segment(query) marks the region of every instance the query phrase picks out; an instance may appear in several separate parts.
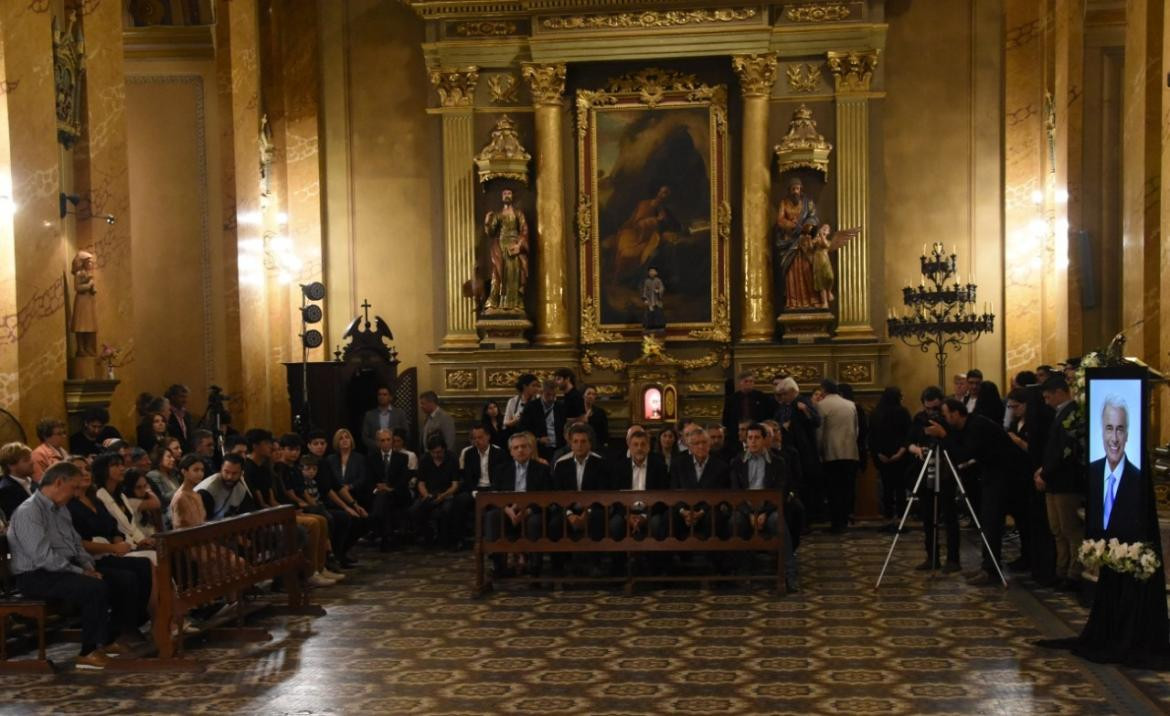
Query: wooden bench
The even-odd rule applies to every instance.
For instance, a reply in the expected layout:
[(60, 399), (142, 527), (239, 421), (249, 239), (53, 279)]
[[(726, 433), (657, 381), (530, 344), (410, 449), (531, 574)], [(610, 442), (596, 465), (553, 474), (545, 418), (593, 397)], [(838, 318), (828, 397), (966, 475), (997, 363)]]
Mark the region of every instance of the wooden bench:
[[(627, 564), (626, 575), (602, 577), (517, 577), (508, 579), (549, 582), (624, 582), (628, 592), (635, 582), (774, 580), (778, 593), (785, 593), (785, 555), (788, 536), (783, 511), (783, 494), (777, 490), (667, 490), (659, 491), (532, 492), (525, 493), (481, 492), (476, 495), (475, 520), (476, 593), (482, 593), (492, 585), (484, 564), (487, 557), (494, 554), (553, 553), (626, 553)], [(776, 571), (774, 575), (635, 575), (629, 568), (629, 556), (638, 553), (716, 552), (760, 552), (775, 553)], [(733, 530), (727, 540), (716, 536), (714, 523), (711, 536), (696, 535), (692, 529), (676, 532), (675, 505), (706, 505), (711, 512), (725, 504), (734, 512), (746, 503), (755, 512), (766, 503), (777, 507), (779, 527), (777, 536), (768, 536), (753, 530), (749, 537), (743, 538)], [(587, 534), (576, 540), (562, 534), (556, 539), (548, 539), (550, 507), (563, 507), (574, 504), (600, 505), (604, 512), (605, 533), (603, 539), (593, 539)], [(520, 535), (516, 540), (503, 536), (492, 542), (484, 539), (485, 512), (493, 508), (492, 518), (504, 520), (503, 508), (511, 504), (540, 508), (542, 533), (534, 537), (525, 533), (526, 527), (522, 520)], [(667, 536), (662, 541), (647, 533), (641, 540), (632, 537), (627, 523), (625, 536), (614, 540), (609, 531), (610, 519), (619, 505), (628, 516), (639, 506), (648, 516), (665, 506)]]
[[(0, 533), (0, 673), (52, 673), (54, 669), (46, 654), (46, 622), (50, 608), (46, 602), (24, 598), (19, 594), (9, 567), (10, 556), (7, 537)], [(8, 659), (9, 618), (14, 616), (18, 616), (34, 621), (36, 625), (37, 651), (37, 658), (12, 661)]]
[[(201, 525), (153, 535), (158, 561), (156, 577), (159, 588), (159, 601), (153, 621), (154, 641), (158, 649), (158, 664), (146, 668), (181, 668), (191, 665), (179, 657), (183, 644), (184, 634), (172, 635), (172, 624), (179, 624), (190, 609), (211, 604), (222, 598), (234, 600), (245, 590), (266, 580), (282, 578), (288, 597), (287, 607), (276, 611), (287, 614), (323, 615), (325, 610), (309, 604), (300, 579), (306, 561), (298, 539), (294, 506), (284, 505)], [(272, 637), (262, 630), (248, 630), (242, 626), (243, 614), (240, 610), (237, 621), (238, 626), (227, 630), (225, 636), (246, 640), (260, 640)]]

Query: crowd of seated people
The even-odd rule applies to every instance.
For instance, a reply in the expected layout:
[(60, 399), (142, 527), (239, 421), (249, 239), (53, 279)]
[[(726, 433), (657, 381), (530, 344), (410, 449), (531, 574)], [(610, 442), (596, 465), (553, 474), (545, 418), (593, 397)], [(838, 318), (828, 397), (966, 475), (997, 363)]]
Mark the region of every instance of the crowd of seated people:
[[(99, 669), (117, 639), (133, 639), (150, 615), (158, 593), (152, 573), (154, 535), (279, 505), (293, 505), (306, 559), (305, 583), (319, 588), (337, 583), (357, 562), (358, 543), (387, 551), (412, 543), (460, 551), (474, 542), (474, 495), (485, 490), (506, 492), (699, 489), (780, 490), (783, 505), (642, 505), (636, 510), (593, 511), (585, 498), (544, 516), (518, 504), (484, 516), (484, 539), (493, 540), (526, 534), (575, 539), (664, 539), (670, 533), (694, 532), (719, 538), (777, 533), (785, 519), (788, 588), (797, 588), (797, 547), (814, 522), (840, 533), (851, 525), (857, 474), (871, 458), (879, 475), (881, 508), (894, 530), (930, 445), (942, 444), (959, 466), (990, 543), (980, 568), (966, 576), (976, 585), (994, 581), (1008, 514), (1020, 535), (1021, 555), (1010, 568), (1033, 571), (1046, 585), (1075, 589), (1083, 467), (1069, 463), (1063, 448), (1071, 438), (1068, 416), (1076, 410), (1065, 373), (1043, 366), (1015, 376), (1005, 401), (977, 369), (958, 377), (950, 397), (938, 386), (922, 391), (922, 410), (911, 416), (897, 387), (884, 390), (871, 416), (854, 401), (850, 386), (824, 379), (807, 395), (792, 377), (777, 377), (770, 395), (756, 389), (752, 372), (741, 373), (729, 389), (720, 423), (702, 425), (687, 419), (654, 429), (634, 423), (623, 439), (610, 441), (608, 417), (594, 387), (579, 387), (571, 370), (557, 370), (553, 381), (522, 374), (510, 401), (485, 403), (480, 421), (457, 443), (454, 423), (433, 391), (422, 394), (418, 451), (410, 450), (409, 418), (391, 403), (389, 388), (378, 388), (375, 407), (364, 416), (359, 439), (346, 428), (276, 436), (264, 429), (214, 433), (199, 426), (186, 411), (188, 389), (172, 385), (161, 398), (142, 396), (136, 446), (123, 439), (100, 407), (87, 410), (72, 437), (60, 420), (46, 419), (36, 424), (37, 447), (14, 443), (0, 446), (0, 528), (8, 537), (16, 581), (27, 595), (82, 603), (85, 627), (80, 666)], [(960, 512), (952, 482), (942, 481), (939, 498), (946, 547), (936, 543), (933, 509), (920, 510), (928, 558), (920, 568), (959, 571)], [(494, 558), (497, 572), (540, 572), (542, 560), (517, 555)], [(669, 571), (670, 558), (653, 557), (643, 567)], [(933, 493), (919, 492), (920, 507), (933, 506)]]

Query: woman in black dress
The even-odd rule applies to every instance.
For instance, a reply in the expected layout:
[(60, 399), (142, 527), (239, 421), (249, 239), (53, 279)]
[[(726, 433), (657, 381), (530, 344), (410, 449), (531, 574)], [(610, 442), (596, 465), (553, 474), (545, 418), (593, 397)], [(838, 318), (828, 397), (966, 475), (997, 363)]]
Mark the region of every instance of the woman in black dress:
[(504, 425), (504, 416), (497, 402), (492, 399), (485, 403), (481, 413), (481, 423), (488, 434), (490, 443), (506, 450), (507, 430)]
[(655, 451), (662, 456), (668, 471), (669, 472), (673, 459), (682, 452), (678, 444), (678, 434), (676, 430), (670, 427), (665, 427), (659, 432), (654, 444)]

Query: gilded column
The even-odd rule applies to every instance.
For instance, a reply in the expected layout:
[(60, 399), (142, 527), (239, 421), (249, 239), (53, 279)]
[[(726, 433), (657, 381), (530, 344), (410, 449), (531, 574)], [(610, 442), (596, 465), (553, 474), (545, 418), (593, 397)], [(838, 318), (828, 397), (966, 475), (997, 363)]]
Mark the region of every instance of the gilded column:
[(439, 96), (441, 106), (443, 158), (445, 248), (446, 262), (446, 330), (442, 348), (474, 348), (479, 344), (475, 328), (474, 301), (463, 295), (462, 285), (474, 275), (475, 247), (478, 223), (475, 215), (474, 194), (475, 187), (474, 164), (473, 105), (479, 70), (475, 65), (457, 68), (439, 68), (431, 70), (430, 79)]
[(545, 346), (564, 346), (573, 343), (569, 325), (564, 195), (563, 138), (564, 111), (563, 100), (566, 72), (565, 64), (526, 64), (522, 68), (523, 76), (530, 86), (535, 107), (537, 218), (536, 258), (537, 272), (535, 284), (538, 288), (535, 344)]
[(868, 183), (869, 177), (868, 154), (868, 97), (873, 72), (878, 64), (879, 50), (827, 52), (827, 62), (834, 79), (837, 104), (836, 127), (837, 134), (838, 222), (841, 228), (862, 227), (862, 233), (839, 250), (839, 273), (838, 286), (839, 306), (837, 338), (847, 340), (875, 338), (871, 321), (869, 295), (871, 288), (868, 261)]
[(1159, 309), (1162, 275), (1159, 239), (1162, 207), (1159, 187), (1161, 168), (1161, 110), (1163, 74), (1160, 70), (1162, 57), (1163, 4), (1158, 0), (1130, 0), (1127, 9), (1124, 73), (1122, 170), (1123, 174), (1122, 215), (1123, 326), (1128, 338), (1127, 349), (1151, 365), (1160, 364)]
[[(79, 211), (77, 226), (77, 248), (92, 252), (96, 257), (97, 317), (100, 343), (116, 347), (120, 350), (117, 378), (130, 388), (115, 391), (109, 410), (118, 427), (131, 427), (137, 419), (135, 408), (135, 331), (143, 329), (134, 320), (127, 127), (125, 112), (125, 87), (122, 8), (105, 2), (92, 7), (80, 18), (85, 41), (85, 141), (74, 150), (75, 189), (88, 203), (88, 211)], [(105, 217), (110, 215), (116, 219), (112, 224)]]
[(282, 386), (271, 351), (267, 274), (264, 257), (264, 233), (261, 191), (259, 138), (261, 129), (260, 103), (259, 24), (256, 0), (219, 0), (217, 7), (217, 68), (220, 101), (222, 169), (225, 200), (224, 268), (228, 286), (238, 286), (237, 302), (229, 302), (226, 319), (229, 327), (229, 358), (239, 364), (229, 367), (227, 391), (234, 396), (243, 396), (242, 403), (233, 400), (232, 413), (237, 424), (272, 425), (273, 403), (280, 397), (287, 403), (287, 396), (277, 396), (272, 386)]
[[(11, 232), (0, 233), (12, 237), (1, 258), (0, 301), (5, 308), (0, 327), (0, 398), (19, 418), (27, 434), (32, 435), (37, 420), (46, 417), (65, 418), (62, 387), (66, 374), (66, 259), (58, 208), (60, 166), (54, 80), (53, 13), (45, 4), (0, 3), (0, 45), (3, 51), (1, 103), (5, 105), (7, 132), (0, 140), (7, 144), (8, 160), (0, 169), (0, 214), (6, 223), (11, 215)], [(64, 32), (70, 24), (67, 18), (58, 28)]]
[(743, 102), (742, 205), (744, 292), (739, 321), (741, 342), (768, 342), (774, 337), (775, 317), (772, 298), (773, 281), (769, 207), (771, 180), (769, 164), (768, 129), (770, 97), (779, 63), (775, 54), (733, 56), (732, 65), (740, 80)]

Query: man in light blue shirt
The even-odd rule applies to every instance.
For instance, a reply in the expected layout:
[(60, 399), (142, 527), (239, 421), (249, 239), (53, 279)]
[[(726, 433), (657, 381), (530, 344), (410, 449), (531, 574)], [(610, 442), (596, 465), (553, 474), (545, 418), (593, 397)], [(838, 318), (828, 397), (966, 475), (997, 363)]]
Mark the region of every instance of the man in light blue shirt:
[(82, 615), (81, 654), (77, 663), (78, 669), (103, 669), (109, 661), (101, 648), (111, 643), (110, 606), (114, 606), (116, 623), (123, 629), (133, 629), (136, 625), (135, 605), (137, 592), (132, 576), (119, 574), (103, 575), (96, 570), (94, 560), (83, 548), (66, 506), (74, 495), (82, 473), (78, 467), (68, 462), (59, 462), (48, 468), (42, 477), (40, 489), (18, 507), (12, 517), (8, 532), (11, 568), (21, 593), (31, 599), (63, 601), (78, 606)]

